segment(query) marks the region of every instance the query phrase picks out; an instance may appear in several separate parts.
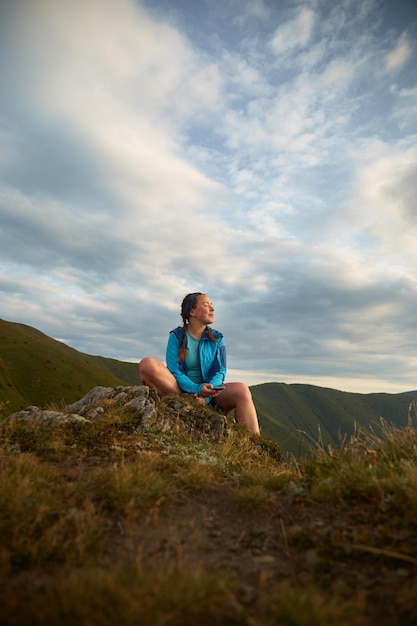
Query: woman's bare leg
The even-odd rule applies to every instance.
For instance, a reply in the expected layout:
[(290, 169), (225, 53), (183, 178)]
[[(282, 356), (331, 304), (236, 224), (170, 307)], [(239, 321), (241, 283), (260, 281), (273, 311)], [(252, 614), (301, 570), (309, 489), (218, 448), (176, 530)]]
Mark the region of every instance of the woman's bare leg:
[[(258, 419), (251, 393), (247, 385), (240, 383), (227, 383), (224, 390), (216, 398), (216, 404), (227, 413), (233, 410), (235, 411), (235, 420), (245, 426), (250, 433), (260, 434)], [(173, 393), (180, 394), (182, 393), (174, 377), (164, 364), (160, 360), (150, 357), (146, 357), (139, 362), (139, 372), (141, 383), (155, 389), (162, 395)]]
[(141, 382), (145, 385), (155, 389), (162, 395), (173, 393), (181, 394), (181, 390), (178, 385), (174, 377), (162, 361), (151, 357), (146, 357), (139, 362), (139, 374)]
[(237, 422), (245, 426), (250, 433), (260, 434), (259, 424), (256, 411), (250, 390), (248, 386), (242, 383), (227, 383), (224, 390), (215, 398), (215, 403), (227, 413), (235, 409), (235, 418)]

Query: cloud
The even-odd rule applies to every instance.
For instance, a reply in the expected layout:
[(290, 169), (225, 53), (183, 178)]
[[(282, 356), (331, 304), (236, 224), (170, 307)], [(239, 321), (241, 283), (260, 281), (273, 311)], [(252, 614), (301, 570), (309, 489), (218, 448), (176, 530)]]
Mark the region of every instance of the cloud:
[(235, 13), (234, 21), (238, 24), (244, 24), (253, 19), (263, 22), (269, 18), (271, 13), (267, 3), (262, 0), (239, 0), (236, 4), (239, 10)]
[(417, 88), (407, 88), (399, 90), (396, 85), (392, 85), (390, 91), (396, 98), (396, 99), (392, 115), (393, 119), (403, 133), (409, 131), (413, 134), (415, 130), (415, 120), (417, 117)]
[(380, 256), (380, 263), (386, 266), (402, 266), (408, 275), (412, 275), (410, 264), (415, 265), (417, 260), (416, 249), (413, 243), (417, 234), (417, 215), (415, 205), (415, 199), (417, 192), (417, 152), (414, 141), (400, 142), (395, 148), (382, 142), (371, 142), (360, 148), (360, 152), (357, 156), (358, 162), (357, 183), (352, 204), (352, 215), (356, 216), (356, 227), (373, 238), (376, 253)]
[[(180, 152), (181, 127), (184, 119), (216, 107), (220, 86), (214, 65), (203, 63), (179, 34), (167, 24), (154, 21), (141, 8), (126, 0), (116, 5), (112, 2), (83, 4), (76, 1), (70, 15), (61, 4), (40, 0), (28, 6), (10, 22), (15, 39), (15, 57), (19, 64), (18, 47), (24, 43), (30, 60), (25, 63), (25, 80), (11, 86), (17, 95), (30, 96), (32, 106), (31, 117), (47, 119), (62, 134), (61, 126), (66, 125), (81, 138), (91, 154), (105, 168), (112, 167), (139, 177), (139, 172), (153, 184), (158, 170), (164, 176), (170, 171), (175, 179), (182, 164), (188, 178), (191, 168), (173, 154)], [(197, 171), (193, 177), (203, 179)]]
[(407, 34), (403, 33), (400, 37), (395, 48), (386, 55), (386, 66), (389, 71), (396, 70), (403, 66), (410, 57), (412, 50), (408, 40)]
[(301, 8), (296, 17), (279, 26), (273, 35), (270, 41), (270, 45), (273, 51), (277, 54), (285, 53), (294, 48), (306, 46), (311, 37), (315, 20), (315, 13), (310, 8), (306, 7)]
[(226, 334), (231, 370), (243, 370), (259, 383), (258, 371), (268, 380), (345, 380), (358, 385), (363, 377), (371, 387), (379, 380), (408, 384), (415, 336), (415, 187), (417, 154), (415, 148), (415, 80), (410, 69), (416, 53), (411, 43), (412, 24), (399, 23), (384, 31), (381, 2), (303, 3), (201, 3), (186, 10), (180, 0), (169, 4), (111, 0), (71, 3), (38, 0), (6, 4), (0, 39), (0, 168), (0, 235), (2, 315), (13, 321), (24, 321), (86, 352), (129, 359), (152, 354), (163, 359), (168, 330), (180, 323), (179, 304), (187, 291), (206, 290), (216, 305), (216, 325)]
[[(130, 2), (112, 3), (76, 3), (69, 14), (61, 4), (43, 0), (13, 12), (9, 27), (15, 36), (14, 53), (18, 57), (18, 46), (24, 42), (29, 54), (30, 79), (17, 86), (14, 93), (31, 101), (30, 132), (23, 133), (17, 173), (12, 170), (16, 166), (16, 149), (9, 148), (10, 182), (27, 191), (14, 192), (11, 186), (4, 194), (3, 216), (17, 243), (25, 232), (41, 243), (39, 253), (34, 257), (23, 250), (19, 260), (34, 263), (41, 256), (48, 262), (72, 263), (112, 275), (130, 264), (135, 268), (135, 246), (142, 264), (144, 248), (150, 258), (163, 260), (167, 240), (188, 240), (188, 250), (200, 250), (204, 235), (198, 226), (203, 206), (225, 201), (229, 194), (223, 186), (208, 178), (186, 160), (181, 143), (181, 129), (184, 121), (214, 107), (219, 86), (214, 67), (201, 61), (181, 36), (168, 24), (154, 21), (139, 7)], [(155, 231), (161, 235), (151, 243), (144, 241), (143, 233)], [(162, 261), (156, 263), (156, 273), (164, 267)], [(222, 244), (213, 242), (213, 255)]]

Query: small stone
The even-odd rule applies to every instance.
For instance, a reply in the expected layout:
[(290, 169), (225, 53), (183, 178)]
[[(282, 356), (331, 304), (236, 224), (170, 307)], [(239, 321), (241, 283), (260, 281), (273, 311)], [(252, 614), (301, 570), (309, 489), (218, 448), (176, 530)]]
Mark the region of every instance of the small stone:
[(256, 563), (260, 564), (269, 565), (275, 563), (276, 559), (274, 556), (266, 554), (267, 555), (257, 556), (253, 557), (253, 559)]

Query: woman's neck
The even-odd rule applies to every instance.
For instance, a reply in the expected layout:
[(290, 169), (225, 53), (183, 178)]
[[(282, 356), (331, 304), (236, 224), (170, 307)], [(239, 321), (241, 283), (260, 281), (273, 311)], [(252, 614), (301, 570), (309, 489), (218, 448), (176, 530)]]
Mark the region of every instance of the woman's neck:
[(193, 337), (197, 340), (200, 340), (206, 328), (206, 325), (198, 322), (195, 322), (193, 319), (188, 322), (187, 330), (191, 335)]

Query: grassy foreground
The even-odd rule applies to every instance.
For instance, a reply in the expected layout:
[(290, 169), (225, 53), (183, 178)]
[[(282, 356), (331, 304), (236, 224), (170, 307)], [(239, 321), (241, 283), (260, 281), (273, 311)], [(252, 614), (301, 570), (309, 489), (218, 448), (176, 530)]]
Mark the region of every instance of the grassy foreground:
[(335, 452), (318, 449), (315, 459), (283, 462), (273, 441), (261, 438), (257, 440), (236, 428), (220, 443), (193, 442), (179, 435), (137, 431), (130, 415), (116, 408), (103, 423), (53, 426), (0, 422), (0, 624), (27, 625), (94, 625), (211, 626), (215, 625), (364, 626), (373, 624), (410, 626), (417, 623), (417, 432), (411, 425), (400, 430), (383, 424), (380, 435), (362, 437), (359, 433)]

